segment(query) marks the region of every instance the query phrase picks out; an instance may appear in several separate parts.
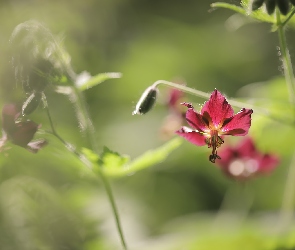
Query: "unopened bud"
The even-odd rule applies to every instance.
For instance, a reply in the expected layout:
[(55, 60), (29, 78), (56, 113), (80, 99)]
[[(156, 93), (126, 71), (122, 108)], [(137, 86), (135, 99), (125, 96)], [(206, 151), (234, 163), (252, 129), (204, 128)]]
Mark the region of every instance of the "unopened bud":
[(141, 115), (146, 113), (150, 110), (151, 110), (155, 103), (157, 97), (158, 91), (158, 89), (154, 86), (150, 86), (145, 90), (137, 104), (135, 109), (132, 113), (132, 115), (138, 114)]
[(252, 4), (252, 10), (254, 11), (261, 7), (264, 1), (265, 0), (254, 0)]
[(290, 8), (289, 0), (280, 0), (282, 1), (277, 1), (277, 4), (280, 11), (283, 15), (285, 15), (289, 12)]
[(270, 15), (273, 14), (274, 11), (276, 6), (276, 0), (267, 0), (265, 4), (266, 6), (267, 13)]
[(33, 92), (23, 104), (22, 109), (22, 115), (28, 115), (32, 113), (38, 106), (42, 98), (42, 93), (40, 92)]

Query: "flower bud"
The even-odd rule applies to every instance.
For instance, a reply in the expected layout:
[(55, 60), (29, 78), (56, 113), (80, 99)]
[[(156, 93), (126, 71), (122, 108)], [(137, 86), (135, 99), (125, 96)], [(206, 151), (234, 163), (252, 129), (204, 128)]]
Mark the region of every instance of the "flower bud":
[(252, 4), (252, 10), (254, 11), (261, 7), (264, 1), (265, 0), (254, 0)]
[(268, 14), (270, 15), (274, 12), (276, 4), (276, 0), (267, 0), (265, 4), (266, 4), (266, 9)]
[(42, 98), (42, 93), (40, 92), (33, 92), (23, 104), (22, 107), (22, 115), (28, 115), (32, 113), (38, 106)]
[(145, 90), (137, 104), (135, 109), (132, 113), (132, 115), (138, 114), (141, 115), (146, 113), (150, 110), (151, 110), (155, 103), (157, 97), (158, 89), (154, 86), (150, 86)]
[(277, 4), (280, 11), (283, 15), (285, 15), (289, 12), (290, 8), (289, 0), (279, 0), (281, 1), (277, 1)]

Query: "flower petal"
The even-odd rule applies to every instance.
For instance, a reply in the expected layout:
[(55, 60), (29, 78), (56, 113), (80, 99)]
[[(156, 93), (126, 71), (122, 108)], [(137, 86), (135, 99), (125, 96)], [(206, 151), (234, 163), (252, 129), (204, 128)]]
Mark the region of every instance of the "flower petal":
[(204, 121), (201, 115), (194, 110), (193, 106), (189, 103), (180, 103), (183, 105), (187, 107), (188, 107), (188, 109), (186, 113), (186, 119), (189, 125), (193, 128), (199, 131), (203, 132), (207, 130), (207, 131), (209, 130), (208, 126)]
[(205, 103), (201, 111), (201, 115), (210, 116), (213, 124), (216, 128), (220, 125), (221, 121), (222, 122), (227, 118), (233, 117), (234, 113), (234, 112), (230, 104), (229, 105), (226, 99), (219, 91), (215, 89), (212, 93), (210, 97), (209, 101), (205, 102)]
[(221, 131), (223, 135), (227, 135), (242, 136), (247, 134), (249, 129), (251, 125), (251, 115), (253, 112), (253, 110), (251, 109), (247, 109), (243, 108), (243, 109), (231, 118), (225, 120), (222, 127), (220, 131)]
[(16, 130), (14, 133), (8, 135), (13, 143), (17, 145), (22, 147), (26, 147), (28, 143), (32, 140), (39, 127), (39, 125), (32, 121), (28, 121), (24, 122), (20, 122), (16, 124), (17, 129)]
[(198, 146), (202, 146), (206, 144), (205, 139), (206, 139), (205, 136), (197, 131), (193, 131), (193, 130), (187, 127), (183, 127), (175, 133), (183, 137), (190, 142)]
[(261, 159), (259, 163), (260, 163), (259, 169), (259, 173), (268, 173), (272, 171), (273, 169), (277, 167), (280, 161), (278, 156), (273, 154), (265, 154)]
[(37, 153), (39, 150), (40, 149), (47, 145), (49, 143), (44, 139), (40, 139), (38, 140), (34, 140), (36, 141), (29, 142), (26, 148), (31, 152), (33, 153)]

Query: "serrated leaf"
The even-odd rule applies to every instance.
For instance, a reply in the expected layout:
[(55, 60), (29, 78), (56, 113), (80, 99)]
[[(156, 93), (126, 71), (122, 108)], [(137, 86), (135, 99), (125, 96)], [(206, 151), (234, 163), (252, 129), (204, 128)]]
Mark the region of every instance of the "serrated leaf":
[(90, 160), (93, 164), (93, 170), (97, 172), (96, 168), (99, 168), (99, 171), (103, 170), (105, 174), (111, 177), (121, 177), (132, 174), (138, 171), (149, 167), (159, 163), (165, 160), (171, 152), (181, 145), (182, 139), (177, 137), (169, 141), (160, 147), (146, 152), (142, 155), (130, 162), (129, 156), (120, 154), (112, 151), (105, 146), (100, 156), (91, 150), (86, 148), (82, 148), (82, 152), (88, 160)]
[(101, 166), (105, 169), (114, 169), (116, 172), (116, 170), (124, 165), (129, 162), (130, 158), (129, 156), (125, 155), (121, 155), (118, 153), (110, 150), (109, 148), (105, 147), (104, 147), (103, 151), (98, 161)]
[(106, 175), (117, 177), (123, 176), (130, 175), (140, 170), (142, 170), (149, 167), (159, 163), (165, 160), (171, 152), (181, 145), (182, 141), (181, 138), (174, 138), (165, 144), (156, 149), (150, 150), (146, 152), (142, 155), (133, 160), (131, 163), (125, 165), (121, 168), (119, 169), (109, 168), (105, 168), (104, 171)]
[(245, 16), (249, 16), (257, 20), (262, 22), (266, 22), (270, 23), (275, 24), (276, 22), (274, 15), (269, 15), (261, 8), (255, 11), (251, 11), (249, 7), (248, 2), (244, 1), (242, 1), (242, 7), (232, 4), (225, 3), (221, 2), (218, 2), (211, 4), (211, 7), (216, 8), (223, 8), (232, 10)]
[(99, 156), (90, 149), (86, 148), (82, 148), (81, 150), (83, 154), (84, 154), (87, 159), (93, 163), (97, 163), (99, 159)]
[[(93, 87), (105, 81), (110, 79), (121, 78), (122, 74), (117, 72), (109, 72), (107, 73), (102, 73), (98, 74), (95, 76), (91, 77), (90, 75), (86, 75), (86, 79), (81, 81), (76, 81), (76, 85), (80, 91), (83, 91)], [(87, 78), (88, 76), (88, 80)], [(85, 76), (85, 73), (84, 74)]]

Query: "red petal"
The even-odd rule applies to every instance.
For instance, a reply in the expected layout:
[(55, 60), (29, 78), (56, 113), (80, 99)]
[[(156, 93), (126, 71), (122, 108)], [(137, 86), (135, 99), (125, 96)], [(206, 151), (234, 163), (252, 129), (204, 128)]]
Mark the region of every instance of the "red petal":
[(202, 116), (203, 115), (210, 116), (214, 126), (218, 127), (220, 123), (224, 121), (224, 119), (232, 117), (234, 114), (234, 112), (230, 104), (229, 105), (227, 101), (225, 98), (218, 90), (214, 90), (211, 95), (209, 101), (205, 102), (205, 103), (201, 111)]
[(17, 145), (22, 147), (26, 147), (27, 145), (33, 138), (38, 129), (39, 125), (32, 121), (28, 121), (24, 122), (20, 122), (16, 124), (17, 129), (16, 130), (14, 133), (8, 135), (10, 137), (12, 142)]
[(21, 110), (20, 107), (15, 104), (6, 104), (2, 109), (2, 127), (5, 132), (9, 134), (9, 133), (13, 133), (16, 130), (15, 121), (19, 116), (21, 114)]
[(194, 131), (187, 127), (183, 127), (175, 133), (183, 137), (190, 142), (198, 146), (202, 146), (206, 144), (204, 135), (196, 131)]
[(247, 109), (243, 108), (240, 112), (233, 116), (233, 117), (226, 120), (225, 120), (223, 125), (221, 129), (221, 131), (223, 135), (227, 135), (242, 136), (247, 134), (249, 129), (251, 125), (251, 115), (253, 112), (253, 110), (251, 109)]
[(253, 139), (250, 137), (245, 137), (237, 146), (236, 150), (239, 155), (245, 157), (253, 157), (253, 155), (255, 155), (259, 152), (256, 148)]
[(262, 158), (259, 163), (260, 163), (259, 170), (257, 170), (261, 173), (266, 173), (271, 172), (274, 168), (278, 166), (279, 162), (279, 160), (278, 156), (271, 154), (264, 154)]
[(180, 103), (183, 105), (187, 107), (188, 107), (188, 109), (186, 113), (186, 119), (189, 125), (193, 128), (199, 131), (203, 132), (207, 130), (209, 130), (208, 126), (207, 126), (202, 118), (202, 115), (201, 115), (194, 110), (193, 106), (189, 103)]

